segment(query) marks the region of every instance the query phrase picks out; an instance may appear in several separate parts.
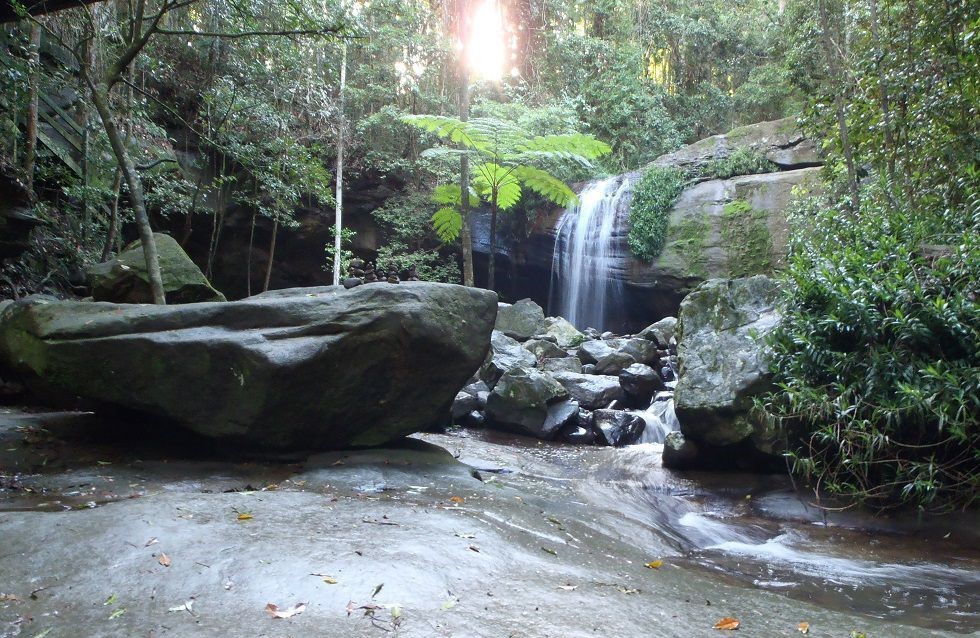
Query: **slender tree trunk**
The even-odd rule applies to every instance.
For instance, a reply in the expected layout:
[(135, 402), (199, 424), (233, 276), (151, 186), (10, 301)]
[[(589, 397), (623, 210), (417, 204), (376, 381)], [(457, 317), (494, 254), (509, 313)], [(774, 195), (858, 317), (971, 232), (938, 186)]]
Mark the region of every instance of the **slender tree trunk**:
[(826, 4), (827, 0), (818, 0), (818, 11), (821, 24), (822, 40), (832, 84), (834, 82), (834, 96), (836, 115), (843, 154), (845, 159), (852, 210), (856, 214), (860, 208), (860, 201), (857, 174), (852, 148), (849, 138), (844, 99), (844, 84), (845, 80), (831, 34), (830, 21)]
[(882, 65), (884, 54), (881, 41), (880, 24), (877, 0), (870, 0), (869, 5), (870, 9), (871, 31), (875, 49), (875, 63), (878, 77), (879, 91), (879, 103), (883, 118), (885, 147), (887, 157), (886, 164), (888, 186), (887, 190), (889, 201), (893, 206), (892, 195), (892, 189), (895, 179), (896, 147), (892, 127), (892, 122), (889, 93), (884, 71)]
[[(342, 48), (342, 61), (340, 78), (339, 105), (340, 109), (339, 128), (337, 146), (335, 209), (333, 277), (332, 281), (335, 286), (340, 284), (342, 258), (342, 213), (344, 152), (345, 140), (345, 119), (344, 115), (346, 78), (347, 45), (344, 41)], [(268, 275), (265, 286), (268, 287)], [(270, 270), (271, 268), (271, 254), (270, 256)]]
[(104, 127), (129, 191), (129, 197), (139, 232), (145, 258), (154, 303), (162, 305), (166, 303), (157, 249), (152, 229), (145, 205), (145, 200), (140, 177), (126, 147), (123, 137), (114, 119), (109, 104), (108, 87), (104, 84), (94, 85), (90, 83), (91, 94), (95, 108), (103, 122)]
[[(458, 50), (459, 54), (459, 120), (468, 121), (470, 106), (470, 77), (467, 58), (469, 42), (469, 0), (457, 0), (457, 35), (461, 46)], [(469, 187), (470, 177), (469, 172), (469, 157), (461, 154), (460, 161), (460, 181), (461, 197), (460, 212), (462, 219), (462, 226), (460, 236), (463, 261), (463, 282), (465, 286), (475, 286), (472, 247), (472, 233), (470, 224)]]
[(491, 218), (489, 243), (488, 280), (487, 289), (491, 290), (495, 290), (495, 269), (496, 247), (496, 236), (497, 214), (498, 210), (497, 203), (497, 195), (495, 191), (492, 195), (491, 206)]
[(251, 223), (248, 248), (247, 263), (247, 296), (251, 296), (252, 276), (251, 278), (252, 268), (252, 253), (254, 242), (254, 238), (256, 223), (257, 213), (253, 213)]
[(32, 22), (30, 30), (29, 63), (29, 86), (24, 167), (28, 189), (33, 190), (34, 169), (36, 154), (38, 123), (40, 68), (39, 53), (41, 34), (41, 26), (36, 22)]
[[(461, 154), (460, 161), (461, 214), (462, 218), (461, 238), (463, 261), (463, 272), (464, 286), (474, 286), (474, 277), (472, 243), (472, 233), (470, 223), (469, 180), (469, 157)], [(469, 74), (465, 66), (461, 70), (461, 80), (460, 93), (459, 116), (462, 121), (467, 121), (469, 112), (470, 91), (469, 82)]]
[(274, 220), (274, 223), (271, 237), (269, 255), (264, 281), (263, 286), (263, 292), (267, 292), (269, 288), (275, 252), (278, 227), (278, 220)]
[(112, 188), (114, 195), (113, 201), (111, 207), (109, 225), (105, 241), (101, 255), (100, 261), (104, 262), (107, 260), (115, 242), (116, 236), (118, 232), (119, 210), (119, 199), (121, 190), (122, 178), (122, 173), (121, 169), (117, 167), (115, 174)]

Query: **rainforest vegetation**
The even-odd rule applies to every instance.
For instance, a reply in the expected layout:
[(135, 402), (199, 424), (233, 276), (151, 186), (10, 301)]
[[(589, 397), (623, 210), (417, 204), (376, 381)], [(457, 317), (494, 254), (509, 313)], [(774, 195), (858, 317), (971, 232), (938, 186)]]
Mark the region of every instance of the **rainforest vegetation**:
[[(784, 268), (785, 320), (771, 341), (776, 387), (757, 399), (757, 409), (775, 426), (798, 432), (805, 443), (786, 457), (795, 476), (820, 490), (877, 506), (907, 502), (930, 510), (975, 505), (980, 485), (980, 11), (976, 0), (503, 0), (288, 0), (124, 0), (56, 3), (62, 10), (47, 13), (44, 3), (13, 0), (0, 6), (0, 158), (3, 174), (25, 185), (35, 226), (25, 251), (2, 262), (0, 292), (5, 299), (43, 292), (66, 296), (79, 288), (84, 267), (109, 259), (135, 240), (144, 246), (156, 303), (164, 301), (153, 231), (170, 233), (231, 298), (268, 290), (302, 261), (312, 283), (338, 281), (366, 240), (356, 219), (371, 218), (376, 262), (430, 280), (495, 287), (494, 258), (477, 273), (469, 214), (480, 207), (490, 210), (489, 251), (494, 255), (499, 239), (524, 234), (547, 209), (575, 203), (574, 185), (593, 177), (644, 170), (631, 213), (629, 244), (638, 259), (655, 260), (668, 239), (668, 212), (688, 183), (770, 170), (767, 160), (744, 151), (693, 171), (649, 166), (657, 157), (696, 141), (756, 122), (792, 117), (820, 149), (824, 166), (820, 186), (796, 195), (789, 255)], [(282, 246), (317, 223), (337, 234), (313, 255), (294, 254)]]

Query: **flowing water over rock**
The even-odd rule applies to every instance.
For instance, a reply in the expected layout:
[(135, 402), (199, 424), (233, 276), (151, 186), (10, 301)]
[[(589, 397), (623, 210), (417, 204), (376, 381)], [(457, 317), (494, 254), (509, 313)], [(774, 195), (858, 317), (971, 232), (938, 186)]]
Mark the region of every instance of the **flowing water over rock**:
[[(742, 620), (741, 635), (760, 638), (795, 635), (797, 622), (810, 622), (812, 635), (845, 636), (856, 630), (874, 638), (918, 638), (980, 631), (980, 555), (975, 514), (923, 521), (877, 519), (855, 512), (820, 512), (794, 493), (785, 477), (730, 474), (676, 474), (660, 467), (660, 444), (641, 444), (618, 449), (561, 445), (484, 430), (421, 435), (389, 448), (329, 453), (276, 461), (221, 456), (193, 437), (136, 434), (129, 423), (112, 430), (92, 415), (0, 410), (0, 636), (286, 636), (520, 636), (524, 638), (606, 636), (677, 638), (712, 635), (711, 624), (729, 614)], [(285, 607), (304, 601), (307, 611), (287, 621), (271, 620), (262, 609), (271, 601)], [(662, 559), (659, 570), (643, 566)]]
[(580, 194), (578, 204), (568, 209), (559, 222), (552, 265), (549, 307), (550, 314), (564, 317), (581, 330), (590, 327), (602, 330), (607, 328), (611, 313), (622, 308), (623, 286), (621, 281), (612, 277), (610, 271), (616, 257), (614, 239), (617, 229), (625, 218), (634, 180), (632, 175), (620, 175), (589, 184)]

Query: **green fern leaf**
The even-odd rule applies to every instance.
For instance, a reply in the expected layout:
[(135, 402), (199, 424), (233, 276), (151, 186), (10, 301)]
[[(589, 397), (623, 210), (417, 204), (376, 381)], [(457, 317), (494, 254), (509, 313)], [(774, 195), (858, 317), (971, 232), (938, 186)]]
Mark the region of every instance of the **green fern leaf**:
[(461, 231), (463, 222), (462, 217), (457, 209), (448, 206), (438, 209), (432, 218), (433, 227), (438, 237), (445, 243), (450, 243), (456, 240)]

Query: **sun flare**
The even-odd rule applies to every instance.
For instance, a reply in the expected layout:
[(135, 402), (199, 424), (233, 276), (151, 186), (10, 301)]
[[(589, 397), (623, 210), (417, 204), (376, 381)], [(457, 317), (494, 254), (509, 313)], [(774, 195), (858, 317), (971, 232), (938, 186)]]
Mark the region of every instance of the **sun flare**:
[(473, 15), (470, 32), (470, 39), (467, 46), (467, 59), (469, 67), (476, 79), (495, 81), (502, 79), (506, 58), (506, 38), (504, 21), (501, 8), (495, 0), (484, 0)]

